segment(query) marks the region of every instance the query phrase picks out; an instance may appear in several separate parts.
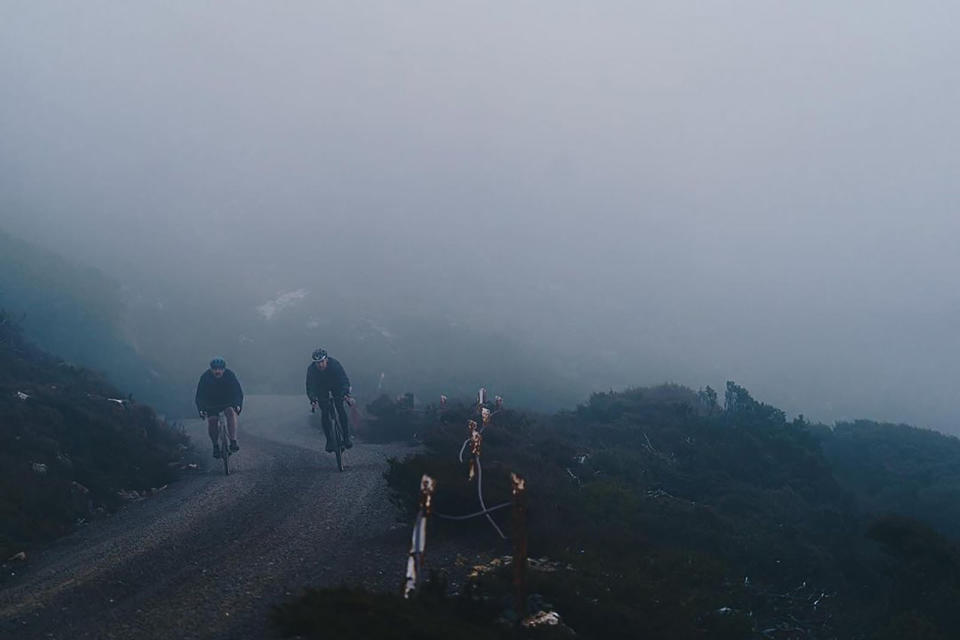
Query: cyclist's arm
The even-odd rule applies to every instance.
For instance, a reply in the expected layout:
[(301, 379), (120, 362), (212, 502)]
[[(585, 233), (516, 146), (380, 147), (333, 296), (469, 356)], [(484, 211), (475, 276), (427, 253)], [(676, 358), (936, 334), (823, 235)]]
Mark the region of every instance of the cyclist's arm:
[(305, 388), (306, 394), (312, 405), (318, 403), (319, 395), (316, 389), (315, 380), (314, 366), (310, 365), (307, 370), (305, 382)]
[(340, 388), (340, 392), (341, 396), (345, 396), (349, 395), (351, 387), (350, 381), (343, 366), (336, 360), (336, 374)]
[(201, 377), (198, 383), (195, 398), (195, 403), (198, 411), (202, 416), (204, 413), (204, 399), (205, 381), (206, 371)]
[(237, 410), (238, 414), (242, 409), (244, 397), (241, 385), (235, 374), (231, 371), (232, 384), (234, 391), (232, 405)]

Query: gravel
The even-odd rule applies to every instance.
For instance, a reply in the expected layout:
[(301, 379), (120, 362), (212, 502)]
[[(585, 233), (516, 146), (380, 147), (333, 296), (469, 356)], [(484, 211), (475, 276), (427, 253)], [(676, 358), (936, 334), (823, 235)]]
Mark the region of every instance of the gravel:
[[(112, 517), (94, 522), (45, 551), (30, 556), (30, 562), (6, 576), (0, 594), (0, 634), (23, 638), (261, 638), (276, 635), (267, 618), (272, 605), (299, 594), (304, 586), (336, 586), (343, 584), (397, 592), (401, 587), (409, 537), (408, 526), (398, 522), (383, 476), (387, 458), (410, 452), (404, 446), (359, 444), (345, 454), (346, 472), (337, 472), (333, 455), (323, 452), (323, 436), (313, 424), (305, 399), (298, 397), (256, 396), (249, 398), (240, 420), (240, 470), (226, 478), (211, 457), (208, 468), (187, 477), (154, 496), (130, 505)], [(209, 456), (205, 425), (192, 420), (187, 429), (202, 452)]]

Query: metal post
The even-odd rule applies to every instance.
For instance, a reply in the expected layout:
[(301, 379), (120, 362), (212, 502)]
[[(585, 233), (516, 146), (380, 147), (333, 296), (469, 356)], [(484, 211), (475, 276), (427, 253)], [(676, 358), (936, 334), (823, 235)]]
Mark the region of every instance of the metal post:
[(469, 467), (469, 471), (468, 480), (472, 481), (477, 473), (477, 460), (481, 454), (482, 444), (482, 437), (477, 424), (474, 420), (469, 420), (468, 423), (470, 451), (472, 455)]
[(408, 599), (418, 591), (422, 579), (423, 561), (426, 544), (427, 521), (432, 512), (432, 498), (437, 486), (435, 479), (425, 474), (421, 477), (420, 488), (419, 510), (412, 534), (411, 547), (408, 557), (404, 590), (404, 598)]
[(514, 553), (513, 560), (514, 572), (513, 581), (515, 592), (515, 609), (520, 620), (526, 615), (526, 585), (527, 551), (526, 506), (525, 493), (526, 489), (525, 478), (511, 471), (512, 492), (514, 501), (513, 510), (513, 527)]

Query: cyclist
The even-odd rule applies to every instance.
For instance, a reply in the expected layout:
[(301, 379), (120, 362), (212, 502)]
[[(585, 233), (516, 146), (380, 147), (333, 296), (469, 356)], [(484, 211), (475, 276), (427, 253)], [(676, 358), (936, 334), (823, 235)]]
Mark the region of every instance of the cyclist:
[(334, 440), (332, 436), (332, 418), (327, 400), (329, 392), (333, 394), (333, 404), (338, 415), (343, 433), (343, 445), (347, 448), (353, 447), (347, 413), (344, 406), (344, 401), (352, 405), (350, 381), (343, 367), (337, 359), (329, 357), (325, 349), (319, 348), (312, 353), (312, 362), (307, 369), (306, 378), (306, 393), (313, 407), (321, 409), (321, 421), (326, 439), (326, 452), (334, 452)]
[(230, 451), (239, 451), (237, 440), (237, 420), (243, 406), (243, 390), (234, 372), (227, 368), (225, 360), (221, 357), (215, 357), (210, 362), (209, 369), (202, 374), (198, 383), (196, 394), (196, 405), (201, 417), (207, 419), (209, 436), (213, 444), (213, 458), (221, 458), (221, 453), (218, 440), (218, 413), (223, 412), (226, 419), (230, 443)]

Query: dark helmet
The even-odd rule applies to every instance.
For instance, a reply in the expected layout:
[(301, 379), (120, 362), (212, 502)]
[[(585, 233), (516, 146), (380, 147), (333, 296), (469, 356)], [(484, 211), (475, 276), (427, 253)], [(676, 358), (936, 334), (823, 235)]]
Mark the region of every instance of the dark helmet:
[(319, 361), (323, 360), (327, 358), (327, 353), (325, 349), (319, 348), (314, 350), (312, 354), (312, 361)]
[(226, 362), (224, 358), (220, 357), (214, 357), (210, 362), (210, 369), (226, 369)]

